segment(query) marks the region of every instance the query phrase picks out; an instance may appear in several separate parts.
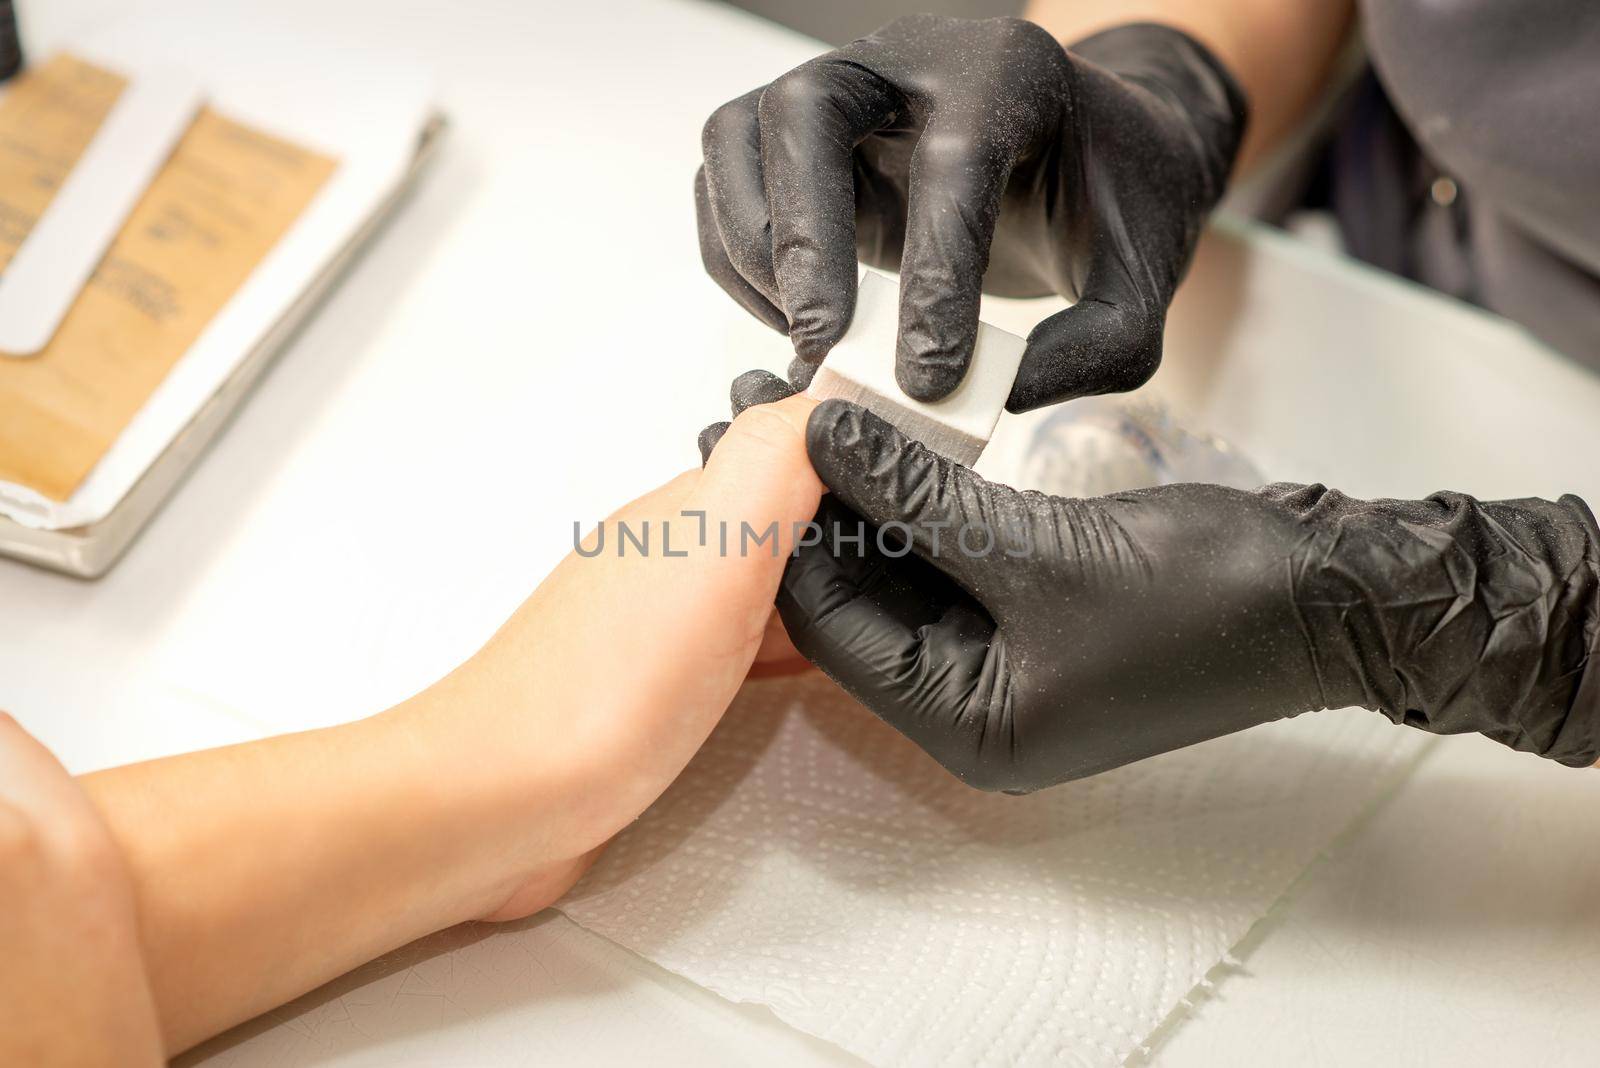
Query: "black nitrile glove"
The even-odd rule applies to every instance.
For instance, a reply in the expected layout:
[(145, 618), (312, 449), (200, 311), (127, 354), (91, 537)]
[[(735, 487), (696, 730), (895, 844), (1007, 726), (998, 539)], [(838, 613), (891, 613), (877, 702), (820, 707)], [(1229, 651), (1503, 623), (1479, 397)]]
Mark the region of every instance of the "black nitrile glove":
[[(842, 687), (972, 786), (1025, 793), (1272, 720), (1324, 708), (1363, 706), (1433, 733), (1480, 732), (1504, 744), (1580, 767), (1600, 760), (1600, 668), (1584, 674), (1600, 640), (1600, 535), (1581, 500), (1486, 502), (1447, 492), (1419, 501), (1356, 501), (1321, 486), (1275, 485), (1252, 493), (1205, 485), (1173, 485), (1077, 501), (997, 486), (927, 450), (858, 406), (828, 400), (809, 419), (807, 450), (824, 484), (823, 543), (801, 550), (786, 572), (777, 604), (793, 645)], [(776, 398), (770, 376), (749, 374), (735, 383), (735, 408)], [(858, 515), (870, 524), (858, 549)]]
[(704, 166), (695, 180), (701, 249), (707, 270), (744, 308), (791, 337), (797, 356), (789, 375), (800, 389), (847, 328), (854, 309), (858, 261), (903, 272), (896, 378), (909, 395), (926, 401), (944, 397), (962, 381), (974, 343), (981, 288), (1005, 296), (1063, 295), (1078, 303), (1034, 328), (1008, 406), (1017, 412), (1077, 396), (1132, 389), (1159, 365), (1166, 309), (1193, 253), (1202, 223), (1222, 191), (1246, 121), (1243, 95), (1219, 62), (1196, 41), (1171, 27), (1137, 23), (1096, 34), (1066, 51), (1040, 26), (1018, 19), (969, 20), (918, 14), (900, 19), (719, 108), (704, 128)]

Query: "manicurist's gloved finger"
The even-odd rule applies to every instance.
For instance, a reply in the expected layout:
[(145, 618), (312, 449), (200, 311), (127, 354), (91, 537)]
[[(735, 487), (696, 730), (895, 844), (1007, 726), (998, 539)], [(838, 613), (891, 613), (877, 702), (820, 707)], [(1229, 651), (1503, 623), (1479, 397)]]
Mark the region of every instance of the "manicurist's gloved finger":
[(1082, 298), (1075, 305), (1040, 322), (1032, 331), (1006, 406), (1010, 411), (1018, 413), (1079, 397), (1130, 391), (1144, 384), (1161, 364), (1165, 309), (1150, 306), (1130, 290), (1123, 290), (1093, 277)]
[(730, 421), (721, 421), (709, 425), (702, 430), (698, 436), (697, 443), (702, 462), (702, 468), (707, 463), (716, 446), (731, 425)]
[(907, 219), (901, 263), (902, 285), (896, 372), (900, 387), (917, 400), (934, 401), (950, 394), (964, 378), (976, 335), (980, 293), (1004, 196), (1016, 162), (1058, 136), (1071, 70), (1066, 54), (1043, 28), (1020, 19), (992, 20), (982, 32), (962, 31), (935, 17), (904, 19), (905, 37), (947, 50), (960, 47), (960, 60), (916, 80), (928, 97), (928, 117), (909, 160)]
[[(739, 375), (730, 386), (730, 403), (732, 416), (737, 417), (751, 406), (774, 403), (794, 395), (796, 390), (779, 377), (761, 369), (755, 369)], [(731, 425), (727, 420), (709, 425), (702, 430), (697, 441), (703, 466), (709, 459), (716, 446)]]
[(963, 116), (958, 119), (936, 119), (923, 132), (912, 157), (907, 223), (901, 267), (900, 321), (896, 357), (896, 381), (912, 398), (932, 402), (949, 395), (964, 379), (976, 336), (981, 289), (1002, 197), (1011, 170), (1013, 149), (999, 129), (983, 116)]
[(730, 401), (732, 414), (736, 417), (752, 406), (774, 403), (794, 395), (797, 390), (781, 378), (760, 368), (742, 373), (730, 385)]
[[(1075, 396), (1133, 388), (1157, 366), (1164, 313), (1189, 263), (1206, 217), (1222, 194), (1246, 121), (1246, 102), (1230, 71), (1202, 43), (1169, 26), (1149, 22), (1117, 26), (1064, 46), (1038, 25), (1018, 18), (971, 20), (924, 14), (907, 16), (794, 70), (751, 98), (748, 93), (715, 116), (706, 133), (709, 195), (731, 262), (786, 315), (797, 354), (789, 377), (801, 389), (848, 323), (854, 298), (855, 258), (902, 274), (896, 379), (911, 396), (931, 401), (948, 395), (964, 377), (975, 338), (979, 289), (1010, 298), (1055, 293), (1078, 303), (1036, 332), (1010, 405), (1016, 411)], [(774, 290), (763, 283), (758, 255), (770, 254)]]
[(779, 332), (787, 332), (787, 321), (775, 305), (740, 273), (732, 263), (710, 207), (706, 184), (705, 171), (703, 167), (696, 173), (695, 186), (696, 220), (702, 261), (707, 273), (738, 303), (758, 319)]
[(729, 260), (740, 276), (775, 307), (781, 308), (773, 270), (771, 222), (763, 179), (757, 106), (763, 90), (753, 90), (717, 109), (702, 130), (703, 171), (708, 215), (715, 225)]
[(858, 143), (890, 119), (900, 99), (890, 86), (868, 68), (844, 58), (848, 50), (809, 61), (779, 78), (761, 93), (758, 108), (761, 167), (771, 222), (772, 259), (780, 305), (789, 320), (791, 340), (799, 360), (817, 365), (849, 326), (854, 306), (857, 274), (853, 153)]
[(1143, 384), (1160, 365), (1166, 310), (1191, 259), (1204, 217), (1222, 193), (1246, 120), (1246, 103), (1231, 75), (1205, 47), (1168, 26), (1141, 24), (1110, 29), (1069, 45), (1071, 116), (1066, 127), (1084, 132), (1066, 152), (1058, 190), (1071, 225), (1051, 230), (1059, 247), (1071, 249), (1071, 271), (1057, 292), (1077, 296), (1074, 306), (1039, 323), (1033, 331), (1007, 407), (1019, 412), (1082, 396), (1131, 390)]

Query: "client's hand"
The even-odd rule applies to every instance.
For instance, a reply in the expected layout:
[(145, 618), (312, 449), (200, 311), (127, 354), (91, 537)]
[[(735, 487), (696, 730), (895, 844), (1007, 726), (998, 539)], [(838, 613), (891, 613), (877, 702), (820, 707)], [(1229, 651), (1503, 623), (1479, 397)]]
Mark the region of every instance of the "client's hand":
[(140, 954), (132, 889), (124, 862), (96, 809), (56, 759), (6, 714), (0, 713), (0, 952), (0, 1065), (154, 1065), (161, 1061), (154, 1005)]
[(822, 491), (805, 455), (803, 429), (810, 402), (798, 398), (754, 411), (735, 422), (714, 460), (624, 507), (555, 570), (481, 651), (443, 680), (387, 712), (344, 725), (112, 769), (84, 780), (133, 870), (147, 965), (169, 1054), (275, 1005), (407, 941), (468, 919), (512, 919), (542, 909), (566, 892), (606, 841), (636, 818), (681, 771), (722, 715), (758, 654), (798, 525), (812, 519)]
[(805, 455), (804, 424), (813, 402), (796, 397), (749, 411), (733, 422), (704, 471), (686, 473), (607, 518), (548, 579), (478, 655), (402, 710), (475, 776), (502, 775), (531, 819), (526, 856), (545, 859), (487, 916), (508, 919), (549, 905), (578, 877), (599, 846), (639, 815), (679, 773), (715, 725), (759, 655), (768, 670), (794, 653), (771, 620), (773, 600), (798, 531), (815, 513), (822, 491)]

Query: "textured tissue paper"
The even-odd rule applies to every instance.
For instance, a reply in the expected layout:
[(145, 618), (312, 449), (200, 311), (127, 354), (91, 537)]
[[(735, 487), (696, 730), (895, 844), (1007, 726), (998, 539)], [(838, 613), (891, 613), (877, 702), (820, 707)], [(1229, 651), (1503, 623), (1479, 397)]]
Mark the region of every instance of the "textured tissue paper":
[(816, 673), (748, 683), (707, 746), (673, 787), (612, 848), (561, 907), (575, 921), (731, 1000), (764, 1004), (789, 1023), (879, 1065), (1034, 1064), (1116, 1065), (1135, 1053), (1329, 842), (1375, 803), (1421, 752), (1422, 737), (1363, 709), (1322, 713), (1259, 728), (1021, 798), (969, 789)]

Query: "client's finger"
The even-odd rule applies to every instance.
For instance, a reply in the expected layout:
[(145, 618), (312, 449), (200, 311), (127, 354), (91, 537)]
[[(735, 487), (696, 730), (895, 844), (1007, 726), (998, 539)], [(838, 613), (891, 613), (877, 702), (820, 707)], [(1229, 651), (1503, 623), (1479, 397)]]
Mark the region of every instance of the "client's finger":
[[(703, 473), (684, 506), (685, 511), (703, 511), (718, 552), (709, 555), (722, 567), (759, 587), (771, 586), (765, 598), (769, 603), (784, 561), (793, 548), (799, 529), (814, 516), (823, 489), (805, 452), (805, 422), (815, 403), (801, 395), (770, 403), (752, 405), (740, 414), (717, 441)], [(766, 567), (750, 563), (756, 558), (767, 562)]]
[(823, 491), (805, 453), (805, 420), (814, 403), (802, 396), (750, 408), (726, 427), (702, 471), (693, 476), (689, 491), (665, 518), (675, 560), (662, 551), (652, 558), (612, 561), (628, 571), (617, 588), (634, 623), (633, 632), (620, 639), (637, 673), (658, 662), (664, 669), (651, 688), (691, 707), (721, 710), (745, 676), (762, 645), (781, 575), (795, 544), (815, 514)]

